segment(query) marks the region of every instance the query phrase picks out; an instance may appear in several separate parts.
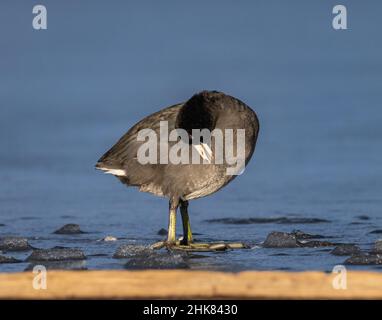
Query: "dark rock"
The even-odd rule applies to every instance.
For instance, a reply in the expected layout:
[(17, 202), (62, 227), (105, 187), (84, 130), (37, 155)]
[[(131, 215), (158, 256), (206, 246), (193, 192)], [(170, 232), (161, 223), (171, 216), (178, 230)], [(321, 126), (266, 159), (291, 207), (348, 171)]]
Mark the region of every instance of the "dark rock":
[(355, 245), (351, 244), (342, 244), (333, 249), (330, 253), (337, 256), (349, 256), (359, 254), (361, 253), (361, 251), (359, 247)]
[(337, 244), (326, 241), (308, 241), (306, 242), (299, 242), (299, 245), (302, 247), (308, 247), (312, 248), (325, 247), (333, 246), (337, 245)]
[(138, 245), (124, 244), (117, 248), (116, 252), (114, 253), (113, 258), (120, 259), (132, 257), (138, 255), (147, 255), (151, 253), (152, 253), (152, 251), (149, 247), (140, 245)]
[(85, 254), (80, 250), (79, 249), (63, 248), (55, 248), (51, 249), (37, 249), (33, 251), (31, 255), (27, 258), (27, 261), (58, 261), (79, 260), (85, 260), (86, 258)]
[(284, 224), (308, 224), (325, 223), (329, 223), (330, 221), (325, 219), (313, 218), (283, 218), (277, 223)]
[(309, 234), (302, 232), (304, 231), (298, 230), (293, 230), (291, 234), (295, 236), (298, 240), (313, 239), (318, 239), (325, 238), (324, 236), (320, 235)]
[(16, 259), (15, 258), (6, 256), (0, 255), (0, 264), (11, 263), (18, 263), (23, 261)]
[(62, 227), (54, 232), (54, 234), (80, 234), (85, 233), (79, 228), (81, 227), (77, 224), (67, 224)]
[(3, 227), (7, 225), (4, 224), (0, 223), (0, 227)]
[(32, 248), (29, 244), (27, 239), (26, 238), (18, 237), (2, 237), (4, 238), (0, 238), (0, 250), (7, 251), (24, 251), (31, 250)]
[(297, 240), (295, 235), (289, 233), (279, 232), (271, 232), (267, 237), (263, 244), (263, 247), (268, 248), (292, 248), (299, 247), (299, 243)]
[(307, 224), (322, 223), (326, 223), (330, 222), (329, 220), (314, 218), (296, 218), (280, 217), (275, 218), (224, 218), (214, 219), (204, 220), (207, 222), (212, 223), (235, 224), (259, 224), (268, 223), (289, 224)]
[(382, 254), (382, 240), (377, 240), (375, 243), (373, 248), (372, 251), (374, 253)]
[(125, 258), (129, 259), (125, 265), (126, 269), (169, 269), (188, 268), (187, 263), (183, 260), (184, 253), (170, 251), (166, 252), (161, 252), (155, 251), (146, 246), (126, 244), (119, 247), (115, 253), (113, 257), (118, 259)]
[(158, 235), (165, 236), (169, 233), (168, 232), (166, 229), (162, 228), (157, 232)]
[(299, 236), (302, 239), (310, 239), (315, 237), (318, 235), (312, 235), (306, 234), (300, 231), (295, 231), (291, 233), (279, 232), (271, 232), (267, 237), (263, 244), (263, 247), (268, 248), (285, 248), (308, 247), (322, 247), (333, 246), (337, 244), (326, 241), (320, 241), (316, 240), (312, 241), (304, 241), (306, 240), (299, 241)]
[(184, 261), (182, 254), (170, 252), (160, 252), (154, 251), (156, 252), (151, 251), (149, 254), (145, 254), (136, 256), (129, 258), (128, 262), (124, 265), (128, 269), (182, 269), (189, 268), (188, 264)]
[(362, 254), (357, 254), (352, 256), (345, 261), (344, 264), (351, 265), (378, 265), (382, 264), (382, 255), (380, 254), (368, 254), (360, 253)]
[(369, 216), (365, 215), (361, 215), (357, 216), (358, 219), (363, 220), (368, 220), (371, 218)]
[(382, 234), (382, 229), (377, 229), (372, 231), (371, 230), (370, 234)]

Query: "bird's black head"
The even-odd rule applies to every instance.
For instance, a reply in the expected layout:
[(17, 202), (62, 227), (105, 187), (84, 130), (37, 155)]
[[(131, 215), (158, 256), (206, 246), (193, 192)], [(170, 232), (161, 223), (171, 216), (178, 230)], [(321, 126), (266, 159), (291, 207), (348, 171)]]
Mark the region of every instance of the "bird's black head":
[(187, 131), (190, 136), (193, 129), (207, 129), (211, 131), (215, 128), (217, 113), (218, 109), (221, 104), (221, 101), (225, 94), (215, 91), (203, 91), (194, 95), (184, 104), (179, 113), (177, 117), (176, 124), (176, 128), (181, 128)]

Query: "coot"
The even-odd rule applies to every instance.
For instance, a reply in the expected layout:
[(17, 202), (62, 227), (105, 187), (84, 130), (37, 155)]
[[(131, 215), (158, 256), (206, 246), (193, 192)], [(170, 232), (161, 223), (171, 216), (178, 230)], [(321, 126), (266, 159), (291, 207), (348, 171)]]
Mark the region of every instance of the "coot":
[[(148, 116), (136, 124), (108, 151), (99, 159), (96, 168), (115, 176), (123, 183), (129, 186), (136, 186), (141, 191), (169, 198), (169, 223), (167, 245), (174, 245), (176, 241), (175, 229), (177, 208), (180, 207), (184, 235), (181, 244), (189, 244), (193, 241), (188, 212), (188, 201), (209, 195), (219, 190), (244, 171), (243, 168), (229, 171), (234, 167), (233, 159), (246, 165), (254, 152), (259, 129), (258, 119), (254, 111), (240, 100), (218, 91), (203, 91), (194, 95), (187, 101), (166, 108)], [(163, 133), (177, 131), (177, 139), (162, 140)], [(141, 157), (153, 150), (158, 152), (150, 158), (153, 162)], [(154, 139), (149, 146), (144, 146), (150, 138)], [(175, 151), (171, 151), (175, 145), (183, 146)], [(185, 153), (179, 158), (179, 149)], [(195, 150), (200, 159), (194, 158)], [(141, 147), (145, 148), (144, 152), (139, 151)], [(203, 133), (212, 133), (209, 137)], [(166, 132), (162, 129), (166, 125)], [(240, 144), (243, 148), (241, 153)]]

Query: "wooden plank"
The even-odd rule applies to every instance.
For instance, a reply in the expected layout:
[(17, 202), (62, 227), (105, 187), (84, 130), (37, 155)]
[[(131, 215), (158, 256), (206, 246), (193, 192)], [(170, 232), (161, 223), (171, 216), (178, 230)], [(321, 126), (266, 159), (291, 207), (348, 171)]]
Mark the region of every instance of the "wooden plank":
[(31, 272), (0, 274), (0, 299), (65, 299), (92, 298), (111, 299), (122, 298), (126, 299), (141, 298), (192, 298), (275, 299), (285, 298), (290, 299), (330, 299), (334, 298), (349, 299), (355, 298), (372, 299), (382, 299), (382, 274), (369, 272), (347, 272), (347, 289), (334, 289), (332, 283), (337, 274), (329, 274), (321, 272), (249, 272), (232, 273), (201, 271), (167, 270), (148, 270), (144, 271), (47, 271), (47, 290), (37, 290), (32, 287), (33, 280), (36, 275)]

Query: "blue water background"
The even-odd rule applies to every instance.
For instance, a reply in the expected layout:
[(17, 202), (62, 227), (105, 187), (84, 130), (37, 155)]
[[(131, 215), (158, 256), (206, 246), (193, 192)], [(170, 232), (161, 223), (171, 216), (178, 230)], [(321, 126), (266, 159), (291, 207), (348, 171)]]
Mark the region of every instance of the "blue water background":
[[(192, 227), (202, 240), (244, 240), (254, 244), (253, 249), (206, 255), (205, 259), (193, 260), (191, 267), (231, 270), (328, 270), (345, 259), (331, 255), (323, 249), (263, 249), (258, 246), (270, 231), (291, 231), (295, 229), (336, 237), (336, 241), (358, 244), (368, 249), (379, 236), (369, 232), (382, 228), (382, 37), (382, 1), (341, 1), (348, 8), (348, 30), (335, 31), (332, 27), (334, 1), (64, 1), (43, 0), (48, 12), (48, 30), (32, 30), (32, 2), (4, 0), (0, 5), (0, 209), (0, 235), (29, 236), (32, 246), (49, 248), (58, 245), (82, 248), (86, 254), (104, 253), (108, 256), (88, 258), (87, 268), (123, 268), (123, 263), (110, 257), (121, 243), (149, 244), (162, 238), (155, 233), (162, 227), (167, 227), (167, 201), (122, 185), (115, 179), (94, 170), (94, 164), (109, 147), (139, 119), (166, 106), (186, 100), (194, 93), (204, 89), (216, 89), (238, 97), (256, 110), (261, 126), (256, 152), (245, 173), (217, 194), (190, 203)], [(229, 217), (280, 217), (327, 218), (331, 223), (299, 225), (263, 224), (233, 225), (205, 223), (205, 219)], [(88, 234), (77, 236), (51, 235), (54, 230), (68, 222), (78, 223)], [(21, 271), (27, 264), (0, 265), (0, 271)], [(107, 244), (95, 241), (109, 234), (126, 239)], [(359, 215), (368, 215), (369, 220), (358, 219)], [(24, 258), (30, 253), (15, 255)]]

